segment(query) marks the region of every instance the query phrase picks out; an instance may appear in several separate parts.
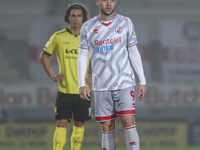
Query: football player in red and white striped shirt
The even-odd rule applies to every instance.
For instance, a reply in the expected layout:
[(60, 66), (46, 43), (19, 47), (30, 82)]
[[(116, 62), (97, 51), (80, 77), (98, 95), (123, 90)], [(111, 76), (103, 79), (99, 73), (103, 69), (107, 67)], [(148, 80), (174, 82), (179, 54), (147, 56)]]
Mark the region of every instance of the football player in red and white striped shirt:
[(115, 127), (115, 119), (118, 115), (121, 119), (126, 139), (126, 145), (128, 150), (139, 150), (139, 138), (136, 129), (135, 116), (135, 92), (134, 88), (135, 84), (134, 69), (136, 72), (140, 81), (138, 92), (139, 100), (141, 100), (145, 97), (146, 91), (146, 81), (143, 69), (142, 62), (137, 46), (137, 38), (132, 21), (127, 17), (114, 13), (115, 6), (117, 0), (96, 0), (96, 2), (99, 7), (99, 15), (85, 22), (81, 29), (79, 45), (78, 68), (80, 98), (88, 100), (89, 92), (85, 84), (86, 63), (84, 62), (87, 58), (88, 52), (90, 53), (92, 73), (92, 88), (94, 92), (95, 112), (96, 121), (101, 123), (102, 129), (102, 149), (107, 150), (114, 150), (116, 149), (114, 133)]

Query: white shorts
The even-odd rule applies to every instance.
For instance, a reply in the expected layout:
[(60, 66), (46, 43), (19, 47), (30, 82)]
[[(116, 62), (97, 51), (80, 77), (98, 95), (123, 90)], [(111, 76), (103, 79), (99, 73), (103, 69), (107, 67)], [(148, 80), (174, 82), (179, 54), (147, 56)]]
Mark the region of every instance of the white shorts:
[(134, 87), (129, 87), (124, 89), (111, 91), (94, 91), (94, 95), (95, 111), (95, 117), (97, 122), (103, 122), (115, 119), (117, 116), (130, 115), (135, 115), (135, 96)]

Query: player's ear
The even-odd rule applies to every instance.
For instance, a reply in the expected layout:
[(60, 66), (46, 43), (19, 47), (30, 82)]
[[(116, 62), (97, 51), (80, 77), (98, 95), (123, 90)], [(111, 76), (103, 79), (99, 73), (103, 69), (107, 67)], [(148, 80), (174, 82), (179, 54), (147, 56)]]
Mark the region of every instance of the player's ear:
[(97, 6), (100, 0), (96, 0), (96, 4)]

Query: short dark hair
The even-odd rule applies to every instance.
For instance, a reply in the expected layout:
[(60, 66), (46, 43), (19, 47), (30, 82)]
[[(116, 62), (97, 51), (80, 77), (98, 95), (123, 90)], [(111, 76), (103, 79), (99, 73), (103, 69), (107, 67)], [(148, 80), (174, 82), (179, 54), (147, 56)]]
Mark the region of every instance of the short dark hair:
[(83, 23), (88, 20), (89, 20), (90, 16), (89, 17), (89, 12), (86, 7), (82, 4), (78, 3), (73, 3), (75, 4), (69, 4), (66, 10), (65, 15), (63, 19), (63, 21), (68, 23), (69, 24), (70, 24), (69, 17), (72, 9), (81, 9), (83, 13)]

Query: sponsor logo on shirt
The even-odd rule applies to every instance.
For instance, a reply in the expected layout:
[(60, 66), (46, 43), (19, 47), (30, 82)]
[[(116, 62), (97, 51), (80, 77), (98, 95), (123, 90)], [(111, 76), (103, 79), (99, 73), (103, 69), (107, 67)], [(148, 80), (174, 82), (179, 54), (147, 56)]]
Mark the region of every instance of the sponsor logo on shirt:
[(96, 50), (96, 52), (100, 52), (104, 51), (104, 52), (109, 50), (113, 50), (113, 44), (117, 43), (121, 43), (121, 37), (117, 37), (119, 38), (110, 39), (102, 40), (96, 40), (94, 41)]
[(76, 49), (72, 49), (70, 50), (66, 49), (65, 53), (66, 51), (66, 55), (65, 58), (68, 59), (77, 59), (78, 57), (78, 50)]
[(66, 53), (77, 54), (78, 54), (78, 50), (76, 49), (72, 49), (70, 50), (66, 49)]
[(98, 34), (98, 30), (96, 29), (94, 29), (93, 32), (93, 34)]

